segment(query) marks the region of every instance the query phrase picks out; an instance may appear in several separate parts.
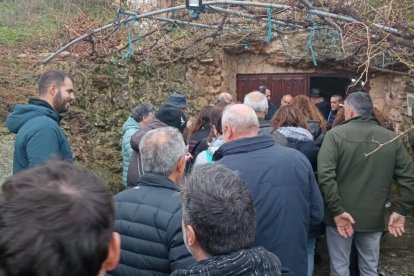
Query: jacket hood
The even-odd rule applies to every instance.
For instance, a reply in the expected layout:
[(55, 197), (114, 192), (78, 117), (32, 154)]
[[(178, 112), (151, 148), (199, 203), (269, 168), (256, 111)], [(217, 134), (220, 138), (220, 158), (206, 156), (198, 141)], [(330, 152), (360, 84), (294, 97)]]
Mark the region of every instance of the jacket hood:
[(133, 119), (131, 115), (129, 115), (127, 119), (124, 123), (122, 127), (122, 132), (123, 134), (130, 129), (138, 129), (139, 127), (139, 123), (138, 123)]
[(271, 123), (263, 118), (259, 117), (258, 118), (259, 124), (259, 128), (271, 127)]
[(313, 141), (313, 137), (311, 133), (308, 130), (301, 127), (281, 127), (277, 130), (287, 138), (293, 139), (301, 141)]
[(163, 127), (167, 127), (167, 125), (163, 123), (159, 120), (157, 119), (155, 119), (146, 126), (139, 129), (131, 138), (130, 144), (132, 148), (133, 149), (138, 152), (139, 152), (139, 144), (143, 136), (148, 132), (154, 129), (160, 128)]
[(307, 126), (314, 139), (316, 138), (322, 133), (321, 122), (313, 120), (311, 120), (307, 122)]
[(215, 152), (213, 157), (213, 161), (219, 160), (226, 155), (241, 153), (244, 153), (273, 146), (276, 143), (271, 135), (260, 135), (252, 137), (239, 139), (237, 140), (225, 143)]
[(209, 146), (207, 150), (209, 151), (212, 156), (218, 148), (225, 143), (224, 138), (225, 137), (221, 136), (219, 137), (212, 142), (210, 146)]
[(186, 269), (176, 271), (171, 275), (218, 275), (232, 275), (236, 276), (241, 275), (267, 275), (272, 276), (277, 275), (281, 275), (281, 264), (279, 258), (275, 255), (260, 247), (250, 249), (242, 250), (226, 255), (216, 256), (211, 259), (201, 261), (201, 262)]
[(28, 121), (34, 118), (42, 116), (47, 116), (55, 121), (60, 125), (60, 117), (58, 113), (51, 109), (47, 107), (33, 104), (19, 104), (14, 107), (13, 111), (9, 114), (6, 120), (7, 127), (11, 132), (16, 134), (23, 125)]

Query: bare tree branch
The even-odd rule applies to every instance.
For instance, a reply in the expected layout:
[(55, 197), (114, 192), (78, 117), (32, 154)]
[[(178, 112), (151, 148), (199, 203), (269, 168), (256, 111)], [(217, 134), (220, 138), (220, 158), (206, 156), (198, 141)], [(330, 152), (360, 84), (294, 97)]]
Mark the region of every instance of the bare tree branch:
[(372, 151), (368, 153), (364, 153), (364, 156), (367, 157), (372, 154), (379, 150), (381, 148), (388, 144), (392, 143), (393, 142), (403, 135), (404, 135), (410, 131), (410, 130), (414, 129), (414, 125), (408, 129), (398, 135), (392, 139), (386, 142), (382, 143), (381, 143), (378, 141), (374, 140), (374, 138), (372, 138), (372, 142), (376, 142), (374, 143), (378, 144), (378, 147), (373, 150)]

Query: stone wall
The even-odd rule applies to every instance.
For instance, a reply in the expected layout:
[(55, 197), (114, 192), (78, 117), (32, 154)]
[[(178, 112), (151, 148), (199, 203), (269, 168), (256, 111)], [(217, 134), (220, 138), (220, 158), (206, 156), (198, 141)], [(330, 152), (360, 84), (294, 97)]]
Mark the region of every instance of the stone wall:
[[(0, 115), (7, 114), (11, 106), (18, 102), (26, 102), (27, 96), (36, 94), (35, 81), (39, 74), (49, 69), (60, 69), (71, 72), (74, 76), (75, 88), (77, 100), (70, 113), (63, 121), (63, 127), (68, 135), (76, 160), (94, 171), (105, 179), (114, 192), (119, 190), (121, 185), (121, 128), (132, 107), (142, 102), (150, 102), (157, 106), (166, 100), (172, 91), (179, 91), (186, 95), (190, 107), (188, 115), (192, 116), (205, 105), (214, 104), (219, 93), (226, 91), (236, 95), (236, 74), (285, 73), (309, 73), (322, 74), (334, 72), (352, 72), (345, 64), (338, 61), (328, 62), (333, 56), (318, 54), (318, 67), (313, 66), (309, 53), (304, 54), (303, 43), (306, 37), (300, 33), (296, 43), (293, 37), (289, 38), (290, 55), (283, 55), (285, 37), (277, 40), (268, 45), (254, 46), (242, 50), (218, 49), (185, 64), (178, 63), (160, 68), (154, 68), (138, 60), (123, 61), (119, 55), (103, 60), (94, 61), (80, 60), (70, 57), (56, 60), (45, 68), (41, 67), (31, 70), (32, 66), (21, 61), (18, 75), (9, 77), (16, 80), (21, 76), (25, 76), (24, 82), (30, 85), (21, 89), (12, 82), (3, 82), (0, 91), (0, 97), (6, 100), (6, 104), (0, 104)], [(377, 72), (370, 82), (371, 92), (375, 105), (394, 121), (397, 131), (405, 129), (407, 125), (412, 125), (412, 119), (405, 116), (405, 92), (414, 90), (414, 80), (410, 78)], [(7, 157), (1, 156), (3, 163), (7, 163), (6, 170), (10, 170), (12, 157), (9, 153)], [(10, 141), (10, 136), (4, 130), (1, 138)], [(298, 54), (296, 59), (292, 53)], [(18, 72), (14, 68), (11, 72)]]

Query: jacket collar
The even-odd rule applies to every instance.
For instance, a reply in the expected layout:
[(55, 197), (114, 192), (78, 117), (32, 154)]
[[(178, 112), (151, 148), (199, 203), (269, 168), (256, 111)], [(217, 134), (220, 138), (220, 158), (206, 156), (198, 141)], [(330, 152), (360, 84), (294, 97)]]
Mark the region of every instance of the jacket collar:
[[(265, 250), (263, 247), (256, 247), (249, 249), (244, 249), (225, 255), (219, 255), (206, 260), (201, 261), (193, 265), (186, 269), (178, 271), (177, 275), (252, 275), (274, 275), (278, 274), (277, 271), (281, 269), (281, 265), (279, 259), (274, 255)], [(245, 268), (242, 270), (239, 268), (241, 267)]]
[(57, 121), (59, 124), (62, 118), (62, 115), (55, 111), (55, 109), (46, 101), (38, 98), (32, 97), (30, 97), (28, 101), (29, 104), (33, 104), (33, 105), (45, 107), (49, 109), (55, 113), (56, 113), (58, 118), (57, 117)]
[(347, 120), (340, 124), (342, 125), (350, 123), (365, 123), (378, 124), (379, 126), (379, 122), (375, 117), (371, 116), (357, 116), (352, 118), (348, 120)]
[(29, 99), (28, 103), (31, 104), (32, 104), (45, 107), (50, 109), (54, 111), (55, 111), (53, 107), (46, 101), (41, 99), (32, 97), (32, 98)]
[(258, 117), (259, 125), (260, 128), (269, 127), (271, 126), (270, 122), (264, 119), (265, 118)]
[(213, 160), (216, 161), (227, 155), (240, 153), (244, 153), (253, 151), (270, 147), (275, 144), (273, 137), (270, 135), (259, 135), (252, 137), (239, 139), (237, 140), (225, 143), (214, 153)]
[(154, 173), (148, 172), (150, 173), (145, 173), (140, 179), (138, 182), (138, 186), (146, 186), (159, 187), (171, 189), (176, 191), (180, 191), (178, 187), (173, 181), (166, 177), (162, 175), (155, 173)]
[(288, 127), (282, 127), (278, 128), (278, 131), (282, 134), (287, 138), (288, 138), (301, 141), (313, 141), (313, 137), (311, 133), (307, 129), (300, 127), (286, 126)]

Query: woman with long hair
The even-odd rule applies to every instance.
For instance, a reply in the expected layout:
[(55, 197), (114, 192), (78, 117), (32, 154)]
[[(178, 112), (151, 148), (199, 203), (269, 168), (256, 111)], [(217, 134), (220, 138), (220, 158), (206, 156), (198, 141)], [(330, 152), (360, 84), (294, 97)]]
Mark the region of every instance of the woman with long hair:
[(301, 152), (307, 157), (310, 162), (312, 166), (314, 171), (316, 171), (317, 157), (319, 149), (314, 143), (314, 138), (310, 131), (308, 130), (307, 125), (307, 119), (303, 112), (297, 107), (293, 105), (289, 105), (285, 106), (281, 106), (273, 117), (271, 122), (274, 128), (286, 137), (288, 143), (286, 146), (297, 149)]
[(213, 106), (204, 106), (198, 114), (195, 123), (189, 128), (188, 138), (189, 136), (188, 145), (189, 152), (195, 159), (199, 153), (204, 150), (207, 149), (207, 145), (206, 141), (202, 141), (210, 135), (211, 130), (210, 121), (210, 113)]
[(221, 121), (224, 109), (227, 104), (225, 103), (219, 103), (211, 109), (210, 116), (211, 126), (212, 130), (212, 134), (209, 138), (209, 144), (208, 148), (199, 154), (195, 160), (194, 166), (198, 165), (212, 162), (212, 157), (215, 152), (224, 142), (223, 132), (222, 127)]
[(303, 112), (305, 116), (308, 129), (313, 134), (315, 144), (319, 146), (321, 145), (324, 137), (324, 133), (328, 130), (328, 125), (324, 117), (320, 112), (313, 102), (307, 96), (303, 95), (298, 95), (294, 97), (292, 105), (293, 105)]
[[(288, 141), (287, 147), (294, 148), (304, 154), (310, 162), (315, 173), (317, 170), (317, 158), (319, 150), (319, 147), (315, 145), (313, 136), (307, 128), (307, 123), (308, 119), (302, 111), (301, 109), (294, 105), (288, 105), (280, 107), (272, 119), (273, 127), (285, 136)], [(308, 254), (308, 276), (312, 276), (313, 274), (316, 240), (319, 235), (323, 234), (325, 225), (322, 223), (318, 225), (311, 225), (309, 231), (307, 248)]]

